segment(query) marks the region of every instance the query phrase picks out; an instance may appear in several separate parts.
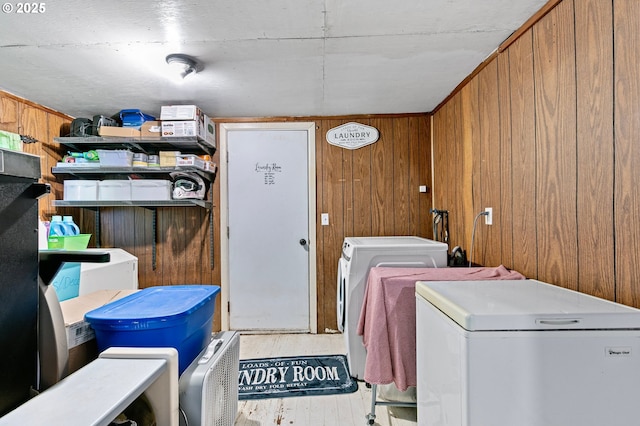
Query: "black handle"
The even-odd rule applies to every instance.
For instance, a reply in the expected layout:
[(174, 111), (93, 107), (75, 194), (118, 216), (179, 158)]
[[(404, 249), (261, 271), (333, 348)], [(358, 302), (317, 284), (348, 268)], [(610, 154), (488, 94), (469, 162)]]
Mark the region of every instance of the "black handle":
[(300, 239), (299, 244), (303, 246), (306, 246), (307, 244), (307, 243), (306, 239)]

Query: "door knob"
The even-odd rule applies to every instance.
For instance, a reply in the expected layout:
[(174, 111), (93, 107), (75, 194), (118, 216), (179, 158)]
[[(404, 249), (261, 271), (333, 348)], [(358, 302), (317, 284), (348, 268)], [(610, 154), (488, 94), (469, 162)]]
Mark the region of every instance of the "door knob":
[(307, 242), (305, 239), (300, 239), (299, 244), (303, 246), (306, 246)]

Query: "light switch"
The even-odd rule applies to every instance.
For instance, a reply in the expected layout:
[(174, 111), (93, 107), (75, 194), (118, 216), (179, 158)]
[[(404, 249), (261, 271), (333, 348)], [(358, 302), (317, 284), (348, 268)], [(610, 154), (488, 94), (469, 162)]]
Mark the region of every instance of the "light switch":
[(426, 193), (427, 191), (427, 186), (425, 185), (420, 185), (419, 188), (419, 192), (422, 193)]
[(321, 216), (321, 225), (325, 226), (328, 225), (329, 225), (329, 214), (327, 213), (322, 213)]

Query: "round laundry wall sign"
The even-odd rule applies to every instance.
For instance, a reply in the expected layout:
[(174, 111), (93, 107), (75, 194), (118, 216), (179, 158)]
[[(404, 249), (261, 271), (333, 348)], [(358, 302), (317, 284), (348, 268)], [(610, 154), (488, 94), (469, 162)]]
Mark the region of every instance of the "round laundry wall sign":
[(376, 128), (369, 126), (353, 122), (350, 122), (331, 129), (327, 132), (326, 137), (327, 140), (330, 144), (344, 148), (353, 150), (375, 143), (379, 137), (379, 132)]

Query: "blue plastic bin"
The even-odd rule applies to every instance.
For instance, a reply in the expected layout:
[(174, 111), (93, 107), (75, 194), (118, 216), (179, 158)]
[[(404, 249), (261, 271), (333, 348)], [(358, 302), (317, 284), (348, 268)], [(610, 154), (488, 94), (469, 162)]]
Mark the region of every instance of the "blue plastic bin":
[(127, 109), (119, 111), (119, 116), (123, 127), (130, 127), (140, 129), (141, 125), (146, 121), (154, 121), (156, 117), (149, 115), (142, 112), (138, 109)]
[(98, 350), (101, 352), (110, 347), (172, 347), (177, 349), (180, 375), (210, 341), (216, 296), (220, 291), (220, 286), (204, 285), (181, 285), (179, 286), (164, 286), (147, 288), (84, 314), (85, 319), (95, 331)]

